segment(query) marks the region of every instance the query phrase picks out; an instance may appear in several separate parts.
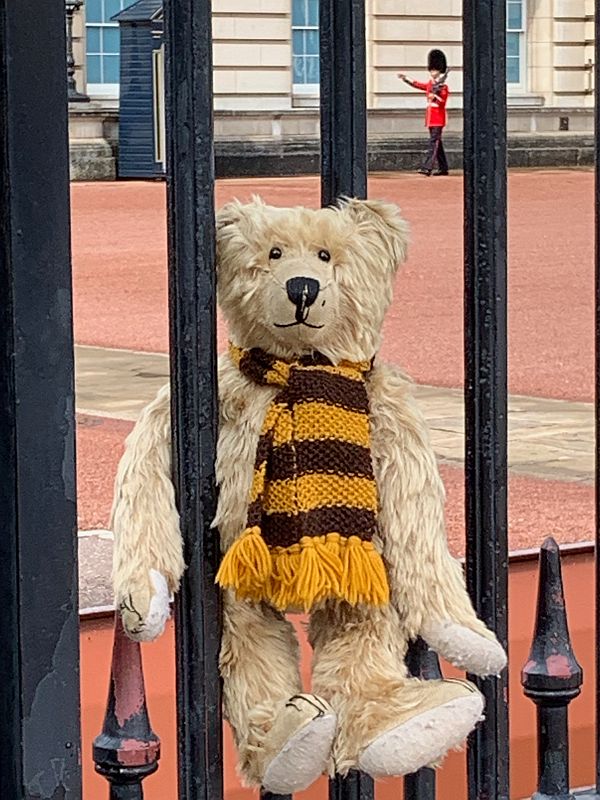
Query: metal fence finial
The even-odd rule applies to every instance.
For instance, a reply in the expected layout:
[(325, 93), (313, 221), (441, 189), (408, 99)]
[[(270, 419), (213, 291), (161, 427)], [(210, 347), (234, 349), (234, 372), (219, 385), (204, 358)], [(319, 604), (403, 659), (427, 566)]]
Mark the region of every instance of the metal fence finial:
[(119, 613), (116, 614), (109, 694), (102, 732), (94, 741), (93, 756), (97, 771), (110, 782), (110, 800), (143, 800), (142, 781), (157, 770), (160, 756), (160, 740), (152, 730), (147, 709), (142, 665), (140, 644), (129, 639), (125, 634)]
[(521, 678), (525, 694), (537, 704), (538, 743), (538, 791), (535, 797), (554, 798), (558, 800), (567, 800), (572, 797), (569, 785), (568, 704), (579, 695), (583, 679), (582, 669), (574, 654), (568, 628), (559, 548), (554, 538), (548, 538), (541, 547), (539, 565), (539, 590), (535, 629), (530, 655), (523, 669)]

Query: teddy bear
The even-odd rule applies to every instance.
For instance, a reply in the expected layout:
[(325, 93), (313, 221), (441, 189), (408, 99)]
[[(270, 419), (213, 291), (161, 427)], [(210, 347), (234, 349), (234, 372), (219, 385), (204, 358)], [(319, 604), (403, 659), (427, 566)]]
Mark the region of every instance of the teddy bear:
[[(467, 593), (460, 564), (449, 554), (444, 527), (444, 490), (424, 418), (415, 403), (410, 379), (378, 358), (384, 317), (391, 302), (396, 271), (407, 255), (408, 225), (394, 204), (345, 198), (325, 209), (271, 207), (256, 197), (250, 203), (230, 202), (217, 213), (217, 298), (228, 327), (229, 348), (220, 358), (218, 373), (220, 419), (216, 467), (219, 496), (214, 527), (218, 529), (223, 557), (217, 579), (223, 590), (223, 629), (220, 658), (225, 716), (233, 731), (244, 781), (280, 795), (302, 790), (326, 772), (344, 775), (356, 768), (376, 778), (404, 775), (441, 761), (446, 752), (459, 746), (482, 717), (484, 699), (475, 686), (464, 680), (422, 680), (409, 676), (404, 660), (409, 643), (419, 637), (454, 666), (480, 676), (500, 674), (507, 659), (494, 634), (477, 618)], [(161, 634), (185, 567), (171, 469), (170, 400), (167, 385), (143, 411), (127, 441), (117, 475), (113, 509), (115, 597), (127, 633), (137, 640), (149, 641)], [(305, 612), (313, 654), (311, 691), (301, 686), (298, 641), (286, 613)]]

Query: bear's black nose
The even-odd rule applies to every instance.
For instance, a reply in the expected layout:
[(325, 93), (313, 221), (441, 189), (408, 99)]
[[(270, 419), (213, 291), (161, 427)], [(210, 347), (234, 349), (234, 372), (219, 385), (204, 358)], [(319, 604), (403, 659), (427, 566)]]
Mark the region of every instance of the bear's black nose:
[(316, 300), (320, 290), (320, 284), (318, 280), (306, 277), (296, 277), (289, 279), (286, 283), (286, 288), (289, 299), (297, 308), (306, 308), (312, 305)]

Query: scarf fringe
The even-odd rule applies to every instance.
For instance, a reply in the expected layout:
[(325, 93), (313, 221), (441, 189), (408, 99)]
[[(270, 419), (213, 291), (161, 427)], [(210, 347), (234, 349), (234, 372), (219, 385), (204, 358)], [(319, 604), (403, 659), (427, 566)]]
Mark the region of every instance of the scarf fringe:
[(300, 542), (289, 547), (269, 549), (262, 536), (260, 527), (254, 526), (245, 530), (224, 555), (216, 580), (223, 588), (233, 589), (239, 598), (267, 602), (279, 610), (299, 608), (309, 611), (314, 604), (326, 598), (334, 598), (345, 601), (351, 605), (366, 604), (380, 606), (389, 603), (389, 589), (386, 571), (382, 558), (370, 541), (364, 541), (357, 536), (346, 538), (335, 532), (319, 537), (303, 537)]

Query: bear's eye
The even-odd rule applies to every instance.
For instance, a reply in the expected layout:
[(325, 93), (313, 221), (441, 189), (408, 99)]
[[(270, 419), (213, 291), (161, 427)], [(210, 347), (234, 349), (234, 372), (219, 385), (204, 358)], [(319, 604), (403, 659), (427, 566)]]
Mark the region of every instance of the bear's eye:
[(276, 260), (281, 258), (282, 256), (282, 251), (281, 249), (277, 247), (273, 247), (270, 251), (269, 255), (269, 259), (272, 260)]
[(331, 258), (330, 252), (324, 249), (321, 249), (318, 254), (318, 258), (323, 261), (325, 262), (329, 262)]

